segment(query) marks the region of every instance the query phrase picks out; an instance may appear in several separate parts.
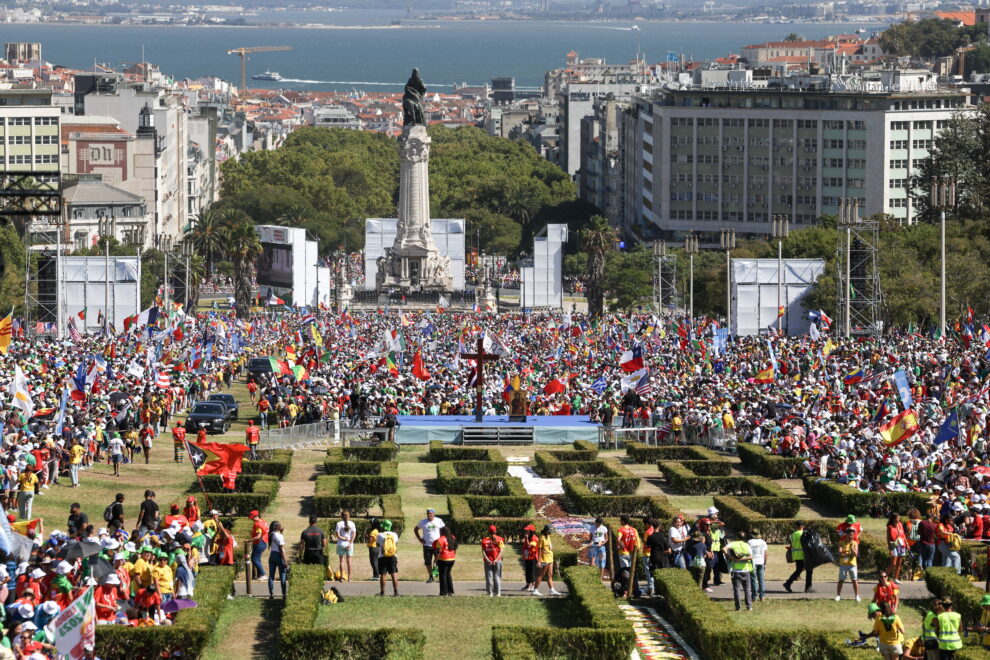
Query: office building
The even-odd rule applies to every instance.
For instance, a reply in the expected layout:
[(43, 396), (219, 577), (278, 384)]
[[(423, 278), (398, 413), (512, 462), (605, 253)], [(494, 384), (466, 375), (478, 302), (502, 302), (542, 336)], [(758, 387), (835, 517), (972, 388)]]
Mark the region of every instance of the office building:
[(4, 59), (8, 62), (35, 61), (41, 60), (41, 44), (37, 42), (9, 42), (4, 44)]
[(60, 110), (52, 104), (52, 91), (44, 89), (15, 89), (0, 90), (0, 169), (8, 171), (50, 172), (56, 177), (59, 170), (59, 134)]

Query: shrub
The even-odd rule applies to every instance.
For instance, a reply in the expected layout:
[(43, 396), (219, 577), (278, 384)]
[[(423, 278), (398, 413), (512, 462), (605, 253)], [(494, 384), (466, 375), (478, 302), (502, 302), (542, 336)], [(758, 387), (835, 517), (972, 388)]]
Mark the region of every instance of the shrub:
[(204, 567), (197, 576), (196, 593), (197, 607), (181, 611), (176, 618), (175, 625), (137, 628), (124, 626), (97, 626), (95, 653), (106, 660), (149, 660), (166, 657), (198, 658), (214, 633), (215, 624), (227, 602), (227, 597), (231, 592), (234, 579), (234, 567)]
[(694, 460), (705, 460), (710, 461), (721, 460), (726, 461), (723, 457), (716, 453), (703, 447), (686, 445), (666, 445), (652, 448), (656, 450), (658, 456), (656, 460), (671, 460), (675, 461)]
[(638, 516), (655, 516), (668, 521), (680, 513), (665, 497), (642, 495), (604, 495), (593, 492), (586, 483), (587, 479), (580, 477), (565, 477), (563, 481), (564, 490), (573, 511), (593, 516), (617, 516), (621, 515)]
[(766, 478), (753, 476), (716, 476), (700, 475), (680, 461), (660, 461), (657, 465), (672, 488), (678, 492), (691, 494), (710, 493), (722, 495), (738, 495), (788, 498), (799, 504), (799, 498), (785, 490)]
[(429, 458), (430, 462), (453, 461), (482, 461), (505, 462), (502, 454), (494, 448), (469, 447), (446, 445), (441, 441), (431, 441), (429, 445)]
[(242, 474), (265, 474), (277, 477), (280, 480), (284, 479), (288, 474), (291, 468), (293, 452), (290, 450), (262, 450), (258, 452), (259, 460), (254, 460), (244, 459), (242, 462)]
[[(235, 487), (235, 493), (253, 493), (255, 483), (259, 481), (272, 481), (276, 486), (276, 493), (278, 486), (278, 480), (274, 476), (265, 474), (248, 474), (242, 473), (236, 476)], [(201, 476), (199, 480), (189, 489), (190, 494), (200, 491), (200, 481), (202, 484), (202, 489), (211, 494), (223, 492), (222, 480), (221, 475), (211, 474)]]
[[(507, 496), (522, 497), (531, 503), (531, 497), (526, 491), (520, 479), (505, 475), (506, 463), (491, 463), (479, 461), (445, 461), (437, 464), (437, 491), (446, 494), (467, 494), (503, 497)], [(500, 473), (495, 472), (499, 467), (503, 468)]]
[(350, 460), (357, 461), (384, 462), (395, 461), (399, 450), (396, 443), (385, 442), (378, 445), (372, 446), (332, 447), (327, 450), (327, 460), (332, 461)]
[(804, 470), (803, 464), (806, 459), (800, 458), (778, 456), (768, 453), (763, 446), (747, 443), (738, 443), (737, 450), (741, 463), (750, 470), (765, 477), (776, 479), (790, 478), (796, 468), (798, 474), (802, 474)]
[[(250, 493), (238, 491), (234, 493), (208, 492), (209, 505), (225, 514), (232, 514), (238, 516), (247, 516), (250, 511), (255, 510), (264, 512), (276, 497), (279, 489), (279, 481), (269, 476), (265, 476), (252, 480)], [(243, 475), (238, 475), (239, 482)]]
[(324, 583), (324, 567), (309, 565), (294, 565), (289, 577), (289, 587), (279, 629), (280, 651), (282, 657), (291, 660), (309, 660), (315, 658), (347, 658), (369, 660), (396, 656), (411, 657), (421, 657), (425, 646), (425, 636), (422, 631), (414, 629), (380, 628), (354, 629), (314, 629)]
[(904, 515), (912, 508), (918, 508), (921, 512), (926, 510), (930, 494), (918, 492), (862, 492), (854, 487), (823, 479), (815, 475), (804, 475), (803, 480), (805, 492), (816, 501), (829, 505), (841, 513), (862, 516), (870, 515), (871, 510), (878, 505), (885, 505), (900, 515)]
[(323, 466), (324, 474), (333, 475), (380, 475), (383, 463), (375, 461), (341, 460), (330, 460), (324, 461)]

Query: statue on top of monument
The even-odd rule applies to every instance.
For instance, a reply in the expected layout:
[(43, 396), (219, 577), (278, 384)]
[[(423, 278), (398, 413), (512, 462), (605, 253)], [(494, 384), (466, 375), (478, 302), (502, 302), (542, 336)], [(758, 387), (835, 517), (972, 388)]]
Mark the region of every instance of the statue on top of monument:
[(405, 86), (402, 102), (403, 118), (403, 126), (422, 125), (426, 125), (424, 110), (424, 100), (426, 88), (420, 76), (418, 68), (414, 68), (410, 77)]

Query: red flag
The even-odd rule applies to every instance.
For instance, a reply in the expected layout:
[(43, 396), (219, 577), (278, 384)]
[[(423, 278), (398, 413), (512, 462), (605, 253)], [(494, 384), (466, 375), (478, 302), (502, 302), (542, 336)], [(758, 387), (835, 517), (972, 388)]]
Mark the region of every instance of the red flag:
[(231, 444), (215, 442), (197, 443), (189, 442), (189, 449), (190, 458), (198, 475), (215, 474), (239, 474), (242, 470), (241, 464), (243, 455), (248, 451), (248, 446), (241, 444)]
[(421, 354), (421, 350), (417, 350), (414, 355), (413, 361), (412, 374), (421, 380), (428, 380), (431, 376), (430, 372), (426, 370)]
[(567, 377), (563, 377), (550, 381), (544, 388), (544, 393), (546, 394), (561, 393), (566, 391), (567, 383)]

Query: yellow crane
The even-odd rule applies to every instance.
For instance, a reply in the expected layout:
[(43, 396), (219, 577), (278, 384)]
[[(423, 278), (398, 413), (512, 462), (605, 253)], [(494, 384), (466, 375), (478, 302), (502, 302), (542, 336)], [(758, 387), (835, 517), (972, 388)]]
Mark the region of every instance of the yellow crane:
[(259, 47), (242, 47), (228, 50), (226, 54), (235, 54), (240, 56), (241, 60), (241, 90), (246, 89), (246, 63), (249, 54), (265, 52), (284, 51), (290, 51), (294, 49), (289, 46), (263, 46)]

